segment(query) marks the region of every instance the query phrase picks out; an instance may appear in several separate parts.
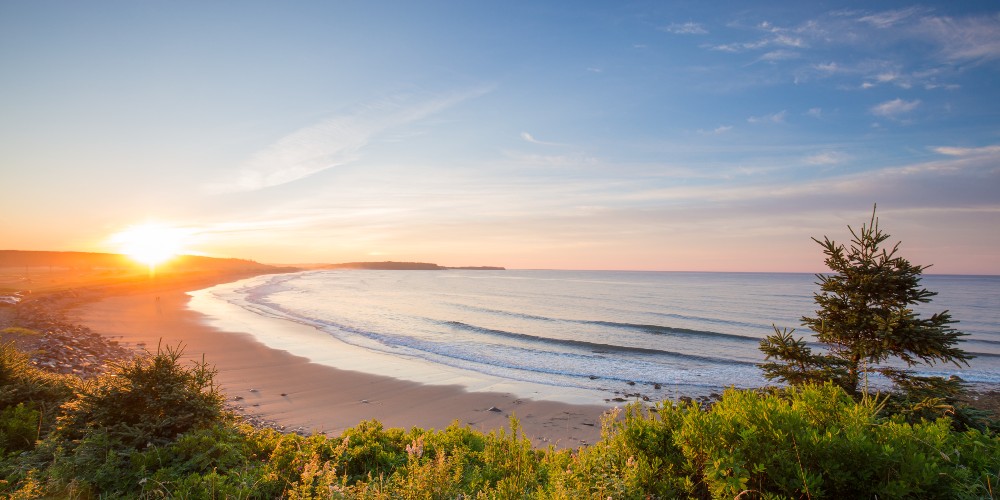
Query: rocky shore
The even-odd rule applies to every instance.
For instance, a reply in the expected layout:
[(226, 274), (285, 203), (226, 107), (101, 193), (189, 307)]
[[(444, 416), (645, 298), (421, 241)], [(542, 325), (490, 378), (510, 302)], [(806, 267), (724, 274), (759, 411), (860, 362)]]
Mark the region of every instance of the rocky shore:
[[(67, 316), (71, 309), (89, 299), (87, 295), (71, 289), (35, 297), (30, 296), (18, 303), (0, 307), (0, 342), (14, 342), (18, 349), (29, 354), (30, 362), (36, 367), (56, 373), (73, 375), (85, 380), (94, 378), (106, 372), (115, 364), (156, 349), (142, 344), (130, 344), (107, 338), (84, 326), (75, 323)], [(291, 429), (249, 412), (238, 397), (227, 402), (227, 408), (242, 417), (244, 421), (257, 428), (271, 428), (283, 432), (293, 432), (303, 435), (308, 433), (305, 428)]]
[(0, 338), (4, 341), (14, 341), (20, 350), (29, 353), (32, 364), (52, 372), (75, 375), (84, 379), (92, 378), (106, 371), (111, 363), (129, 358), (136, 353), (135, 349), (121, 345), (116, 341), (107, 339), (84, 326), (74, 324), (66, 318), (66, 309), (81, 300), (75, 291), (62, 291), (38, 297), (31, 297), (17, 304), (0, 308)]

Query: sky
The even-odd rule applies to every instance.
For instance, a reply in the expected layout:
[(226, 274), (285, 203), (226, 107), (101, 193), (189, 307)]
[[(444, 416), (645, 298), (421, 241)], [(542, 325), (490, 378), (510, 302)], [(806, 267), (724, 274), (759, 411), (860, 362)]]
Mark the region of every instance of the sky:
[(849, 242), (848, 226), (866, 224), (876, 203), (881, 227), (900, 244), (901, 255), (935, 273), (1000, 274), (1000, 5), (993, 1), (933, 2), (428, 1), (210, 2), (0, 0), (0, 249), (114, 251), (114, 235), (137, 224), (156, 223), (176, 231), (187, 252), (284, 264), (384, 260), (517, 268), (813, 272), (825, 270), (817, 237)]

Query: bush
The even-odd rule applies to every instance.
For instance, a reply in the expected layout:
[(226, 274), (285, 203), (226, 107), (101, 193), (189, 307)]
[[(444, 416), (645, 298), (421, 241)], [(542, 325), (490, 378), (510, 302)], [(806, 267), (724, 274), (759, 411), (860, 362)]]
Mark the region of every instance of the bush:
[(11, 406), (0, 411), (0, 458), (7, 453), (28, 450), (34, 447), (35, 442), (39, 436), (41, 414), (31, 406), (20, 402), (17, 406)]
[(83, 386), (75, 399), (65, 404), (57, 425), (57, 432), (67, 439), (79, 439), (97, 430), (107, 432), (110, 438), (127, 448), (137, 449), (145, 446), (165, 444), (184, 432), (216, 422), (222, 414), (224, 397), (212, 381), (216, 371), (204, 362), (195, 362), (191, 368), (185, 368), (179, 363), (183, 350), (180, 346), (176, 348), (157, 349), (156, 355), (138, 357), (115, 366), (110, 372)]
[[(0, 343), (0, 411), (4, 412), (3, 419), (13, 425), (13, 421), (7, 421), (8, 418), (21, 419), (27, 418), (26, 411), (37, 411), (37, 416), (32, 416), (36, 439), (39, 430), (43, 436), (55, 422), (60, 406), (71, 398), (76, 381), (74, 377), (50, 373), (34, 367), (30, 362), (28, 355), (18, 350), (13, 342)], [(21, 410), (12, 409), (21, 406)]]
[[(886, 420), (877, 417), (881, 406), (871, 399), (855, 402), (841, 387), (828, 383), (822, 386), (807, 385), (769, 393), (729, 390), (710, 412), (687, 413), (679, 435), (685, 455), (700, 472), (698, 478), (715, 497), (732, 497), (748, 493), (817, 498), (902, 497), (940, 498), (957, 496), (958, 491), (974, 496), (986, 494), (991, 484), (982, 482), (990, 472), (1000, 469), (1000, 439), (975, 431), (962, 434), (951, 432), (948, 418), (911, 424), (898, 418)], [(992, 453), (991, 458), (984, 458), (983, 452)]]
[[(31, 450), (2, 456), (0, 491), (13, 498), (530, 498), (574, 499), (579, 498), (992, 498), (1000, 486), (1000, 437), (976, 430), (954, 432), (949, 419), (906, 421), (899, 415), (883, 418), (885, 402), (869, 398), (856, 401), (834, 383), (760, 391), (728, 390), (711, 409), (665, 402), (648, 409), (638, 403), (604, 416), (600, 441), (577, 450), (535, 450), (512, 417), (509, 432), (501, 430), (486, 435), (455, 423), (443, 430), (387, 429), (376, 420), (364, 422), (335, 438), (280, 433), (235, 422), (221, 411), (221, 399), (211, 382), (212, 371), (201, 362), (188, 369), (179, 365), (180, 349), (169, 349), (122, 365), (115, 373), (81, 389), (77, 399), (66, 404), (58, 432), (51, 432)], [(40, 413), (28, 402), (0, 411), (0, 437), (10, 451), (33, 440)], [(22, 366), (15, 373), (31, 371)]]
[(697, 405), (677, 406), (671, 402), (664, 402), (656, 408), (644, 409), (638, 405), (627, 406), (622, 417), (619, 409), (604, 415), (601, 439), (596, 443), (575, 453), (550, 453), (555, 470), (546, 494), (554, 498), (675, 498), (682, 497), (694, 489), (686, 478), (690, 475), (685, 458), (675, 436), (686, 414), (699, 411)]

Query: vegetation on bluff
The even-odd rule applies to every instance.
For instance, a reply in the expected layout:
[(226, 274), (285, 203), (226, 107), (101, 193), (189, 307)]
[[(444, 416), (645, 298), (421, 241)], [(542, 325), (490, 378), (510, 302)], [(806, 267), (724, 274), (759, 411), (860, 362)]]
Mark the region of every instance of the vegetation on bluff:
[(606, 416), (600, 442), (577, 450), (533, 449), (512, 418), (510, 431), (485, 434), (455, 424), (443, 430), (386, 429), (377, 421), (364, 421), (335, 438), (318, 435), (307, 437), (251, 427), (223, 411), (222, 400), (212, 382), (213, 371), (204, 363), (183, 366), (178, 349), (168, 349), (119, 365), (113, 373), (91, 382), (43, 373), (26, 362), (26, 356), (8, 344), (0, 347), (0, 491), (14, 498), (525, 498), (834, 498), (850, 497), (995, 498), (1000, 486), (1000, 438), (986, 430), (955, 431), (949, 418), (911, 422), (887, 413), (877, 399), (856, 400), (834, 383), (763, 391), (728, 390), (712, 408), (663, 402), (650, 407), (636, 403)]

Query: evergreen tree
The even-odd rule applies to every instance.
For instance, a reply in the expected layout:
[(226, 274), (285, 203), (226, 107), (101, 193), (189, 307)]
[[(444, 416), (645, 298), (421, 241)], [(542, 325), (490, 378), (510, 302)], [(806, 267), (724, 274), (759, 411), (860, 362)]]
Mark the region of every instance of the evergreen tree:
[(849, 226), (852, 237), (850, 249), (825, 237), (823, 241), (813, 238), (823, 249), (826, 264), (833, 273), (817, 275), (820, 292), (815, 294), (816, 317), (802, 317), (802, 324), (816, 332), (816, 338), (825, 348), (825, 354), (814, 354), (801, 338), (795, 339), (790, 331), (778, 331), (761, 342), (760, 348), (766, 355), (766, 362), (760, 365), (769, 380), (783, 380), (793, 384), (831, 380), (855, 395), (859, 393), (859, 386), (863, 381), (867, 390), (867, 375), (872, 372), (881, 373), (905, 391), (919, 397), (948, 396), (960, 391), (960, 380), (917, 376), (909, 370), (881, 365), (891, 359), (901, 360), (908, 368), (920, 363), (950, 362), (958, 366), (973, 358), (956, 345), (965, 334), (950, 327), (955, 322), (946, 310), (923, 319), (913, 311), (912, 306), (928, 302), (937, 294), (920, 286), (920, 275), (927, 266), (914, 265), (897, 254), (899, 243), (887, 249), (881, 245), (891, 236), (880, 230), (874, 210), (870, 223), (857, 231)]

